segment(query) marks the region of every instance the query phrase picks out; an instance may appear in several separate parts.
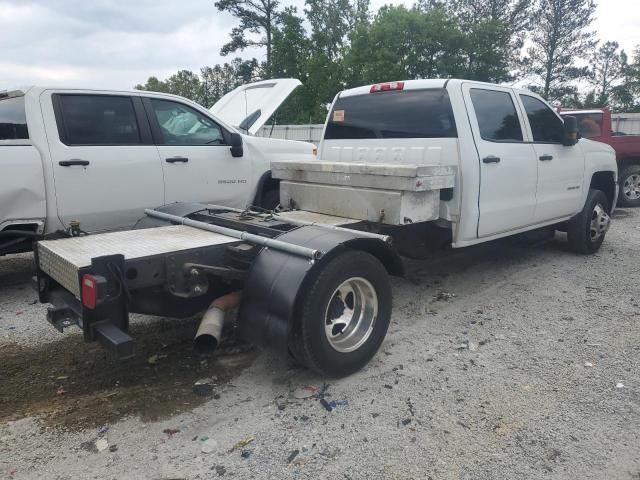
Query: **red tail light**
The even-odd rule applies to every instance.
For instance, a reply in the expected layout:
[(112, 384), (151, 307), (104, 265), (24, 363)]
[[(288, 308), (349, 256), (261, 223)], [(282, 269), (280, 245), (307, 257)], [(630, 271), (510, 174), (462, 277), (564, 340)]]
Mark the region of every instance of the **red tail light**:
[(95, 309), (97, 304), (98, 294), (98, 286), (96, 277), (92, 275), (86, 274), (82, 276), (82, 302), (84, 306), (89, 309)]
[(94, 309), (101, 304), (106, 297), (107, 291), (107, 282), (105, 277), (97, 275), (86, 274), (82, 276), (81, 287), (81, 299), (84, 307), (90, 309)]
[(401, 81), (397, 82), (389, 82), (385, 83), (375, 84), (371, 86), (370, 93), (374, 93), (384, 91), (399, 90), (403, 90), (404, 86), (404, 82)]

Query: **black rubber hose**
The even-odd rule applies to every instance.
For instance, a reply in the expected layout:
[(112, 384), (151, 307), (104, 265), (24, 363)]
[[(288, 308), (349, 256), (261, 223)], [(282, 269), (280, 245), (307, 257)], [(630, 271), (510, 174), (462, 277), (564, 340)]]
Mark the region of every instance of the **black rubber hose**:
[(42, 239), (43, 235), (36, 232), (29, 231), (15, 230), (4, 230), (0, 232), (0, 238), (7, 237), (16, 237), (36, 239)]

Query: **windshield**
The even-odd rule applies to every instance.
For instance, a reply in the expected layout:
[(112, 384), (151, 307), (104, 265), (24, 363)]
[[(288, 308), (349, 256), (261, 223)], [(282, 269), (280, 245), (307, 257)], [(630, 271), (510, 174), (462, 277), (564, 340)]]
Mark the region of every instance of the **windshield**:
[(341, 97), (337, 99), (330, 113), (325, 135), (325, 140), (338, 139), (368, 139), (457, 137), (457, 133), (451, 105), (447, 91), (443, 89), (384, 91), (361, 95)]

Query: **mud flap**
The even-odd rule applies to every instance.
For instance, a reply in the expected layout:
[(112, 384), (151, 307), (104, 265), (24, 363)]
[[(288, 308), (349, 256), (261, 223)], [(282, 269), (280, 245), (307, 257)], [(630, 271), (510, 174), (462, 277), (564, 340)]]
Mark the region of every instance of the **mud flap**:
[(253, 264), (244, 288), (241, 306), (239, 312), (239, 331), (243, 338), (258, 346), (274, 346), (279, 349), (286, 349), (295, 319), (296, 302), (305, 285), (327, 265), (335, 255), (347, 249), (367, 251), (377, 257), (383, 264), (391, 275), (402, 275), (402, 263), (399, 256), (391, 246), (381, 240), (361, 237), (357, 231), (336, 231), (314, 226), (305, 226), (283, 234), (278, 239), (290, 243), (320, 250), (324, 253), (321, 258), (313, 262), (305, 258), (266, 248), (259, 253)]

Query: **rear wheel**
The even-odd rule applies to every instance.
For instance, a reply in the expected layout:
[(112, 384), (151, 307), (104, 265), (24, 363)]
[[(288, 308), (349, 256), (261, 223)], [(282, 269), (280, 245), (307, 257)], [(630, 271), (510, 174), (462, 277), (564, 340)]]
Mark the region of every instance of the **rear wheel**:
[(640, 165), (630, 165), (624, 168), (623, 168), (619, 175), (619, 190), (618, 205), (624, 207), (636, 207), (640, 206)]
[(583, 210), (568, 223), (567, 232), (567, 236), (568, 242), (571, 248), (578, 253), (589, 254), (596, 252), (602, 244), (610, 224), (609, 207), (606, 195), (601, 190), (590, 190), (586, 201)]
[(386, 334), (390, 321), (392, 297), (390, 283), (386, 270), (377, 258), (367, 253), (358, 251), (346, 251), (331, 260), (312, 282), (299, 302), (292, 351), (299, 362), (323, 375), (334, 377), (346, 376), (357, 371), (367, 364), (379, 348)]

